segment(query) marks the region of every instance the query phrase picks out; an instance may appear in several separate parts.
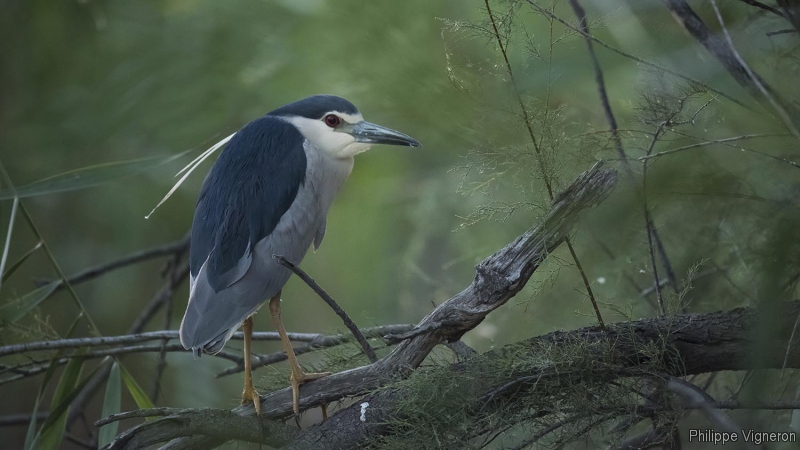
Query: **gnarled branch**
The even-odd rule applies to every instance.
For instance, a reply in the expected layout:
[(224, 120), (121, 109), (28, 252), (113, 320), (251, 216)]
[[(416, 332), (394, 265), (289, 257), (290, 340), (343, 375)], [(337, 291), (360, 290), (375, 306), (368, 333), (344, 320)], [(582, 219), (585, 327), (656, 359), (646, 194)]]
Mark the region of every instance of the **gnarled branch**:
[[(432, 324), (441, 324), (401, 343), (388, 355), (373, 364), (342, 372), (308, 383), (302, 387), (298, 404), (302, 410), (351, 396), (359, 395), (384, 385), (399, 377), (408, 377), (436, 345), (446, 342), (453, 342), (482, 322), (486, 315), (504, 304), (524, 287), (531, 275), (546, 257), (566, 239), (580, 211), (595, 205), (606, 197), (616, 183), (616, 172), (612, 170), (601, 170), (599, 162), (590, 170), (582, 174), (566, 189), (555, 197), (550, 211), (539, 226), (521, 235), (505, 247), (478, 264), (475, 277), (470, 286), (436, 308), (419, 323), (418, 328), (425, 328)], [(261, 397), (263, 417), (270, 419), (285, 418), (292, 414), (292, 398), (290, 389), (286, 388)], [(165, 418), (129, 429), (110, 444), (109, 449), (136, 449), (139, 442), (152, 442), (150, 435), (155, 423), (168, 420)], [(170, 448), (211, 448), (226, 440), (241, 437), (231, 433), (226, 438), (206, 435), (201, 439), (196, 437), (170, 444)], [(232, 409), (233, 416), (253, 418), (256, 414), (251, 404)]]

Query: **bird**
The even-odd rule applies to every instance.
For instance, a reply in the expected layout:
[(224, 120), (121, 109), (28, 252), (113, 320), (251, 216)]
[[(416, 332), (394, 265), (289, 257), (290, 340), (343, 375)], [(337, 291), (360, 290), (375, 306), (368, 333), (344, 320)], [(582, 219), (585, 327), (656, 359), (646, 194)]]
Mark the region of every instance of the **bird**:
[(268, 301), (271, 318), (279, 334), (289, 364), (294, 413), (299, 415), (299, 388), (304, 383), (330, 374), (306, 373), (299, 364), (281, 319), (281, 292), (292, 272), (272, 258), (278, 255), (298, 266), (310, 248), (318, 249), (325, 235), (327, 214), (332, 203), (353, 169), (355, 156), (369, 150), (372, 144), (419, 147), (421, 143), (406, 134), (365, 121), (357, 108), (349, 101), (335, 95), (316, 95), (282, 106), (250, 122), (231, 136), (203, 182), (194, 211), (189, 255), (190, 285), (189, 301), (180, 327), (180, 342), (198, 358), (204, 353), (217, 354), (241, 326), (244, 336), (244, 383), (242, 405), (252, 402), (257, 413), (261, 413), (260, 396), (253, 386), (250, 354), (254, 314)]

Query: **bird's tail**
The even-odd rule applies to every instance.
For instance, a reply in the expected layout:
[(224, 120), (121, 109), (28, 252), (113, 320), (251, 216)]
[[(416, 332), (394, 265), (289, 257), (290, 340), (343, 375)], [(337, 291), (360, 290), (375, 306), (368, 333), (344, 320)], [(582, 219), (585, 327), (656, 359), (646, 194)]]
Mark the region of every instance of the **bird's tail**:
[[(214, 355), (220, 352), (236, 330), (241, 326), (241, 322), (236, 324), (216, 336), (205, 342), (199, 342), (195, 339), (196, 333), (192, 333), (189, 326), (187, 326), (187, 317), (190, 317), (191, 305), (187, 311), (182, 321), (179, 334), (181, 343), (185, 349), (192, 351), (195, 359), (200, 358), (203, 353)], [(192, 323), (191, 318), (188, 322)]]

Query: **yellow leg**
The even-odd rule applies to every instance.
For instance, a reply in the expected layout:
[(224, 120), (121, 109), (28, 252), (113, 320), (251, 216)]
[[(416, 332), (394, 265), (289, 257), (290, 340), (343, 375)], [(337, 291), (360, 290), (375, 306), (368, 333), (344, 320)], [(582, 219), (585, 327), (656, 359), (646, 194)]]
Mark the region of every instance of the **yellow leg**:
[(293, 410), (296, 415), (299, 414), (299, 388), (303, 383), (326, 376), (330, 375), (330, 372), (318, 373), (305, 373), (298, 362), (281, 319), (280, 300), (280, 291), (277, 295), (270, 299), (269, 306), (270, 312), (274, 323), (280, 336), (287, 357), (291, 372), (290, 380), (292, 385), (293, 401)]
[(244, 363), (245, 367), (244, 384), (244, 389), (242, 395), (242, 404), (246, 404), (252, 402), (258, 415), (261, 415), (261, 407), (260, 396), (253, 387), (251, 365), (251, 340), (253, 329), (253, 320), (251, 315), (243, 322), (244, 344)]

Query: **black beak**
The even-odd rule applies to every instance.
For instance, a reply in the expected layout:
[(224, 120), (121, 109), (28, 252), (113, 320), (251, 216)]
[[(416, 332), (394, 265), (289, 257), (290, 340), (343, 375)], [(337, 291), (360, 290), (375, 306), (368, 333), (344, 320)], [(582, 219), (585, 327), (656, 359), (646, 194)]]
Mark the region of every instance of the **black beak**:
[(361, 121), (353, 125), (349, 133), (354, 137), (357, 142), (381, 144), (406, 146), (417, 147), (421, 147), (420, 143), (411, 137), (403, 133), (365, 121)]

